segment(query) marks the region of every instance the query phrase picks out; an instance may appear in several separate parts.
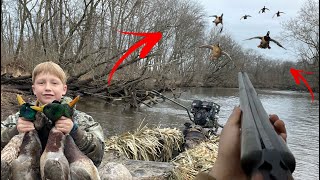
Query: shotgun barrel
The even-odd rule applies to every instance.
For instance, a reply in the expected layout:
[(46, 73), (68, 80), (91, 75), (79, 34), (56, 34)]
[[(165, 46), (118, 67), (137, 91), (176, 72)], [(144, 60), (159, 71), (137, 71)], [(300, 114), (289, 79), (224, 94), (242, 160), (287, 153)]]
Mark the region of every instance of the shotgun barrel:
[(242, 113), (241, 117), (242, 121), (241, 126), (241, 165), (246, 174), (250, 176), (257, 171), (261, 173), (265, 179), (282, 180), (292, 179), (292, 174), (295, 169), (296, 162), (294, 157), (288, 148), (285, 141), (277, 134), (269, 120), (269, 117), (262, 104), (246, 72), (239, 72), (238, 75), (239, 88), (240, 106)]

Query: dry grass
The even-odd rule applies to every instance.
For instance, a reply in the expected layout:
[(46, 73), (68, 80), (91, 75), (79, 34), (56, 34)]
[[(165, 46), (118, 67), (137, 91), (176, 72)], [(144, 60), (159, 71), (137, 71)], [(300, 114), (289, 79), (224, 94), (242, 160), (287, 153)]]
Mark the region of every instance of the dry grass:
[(209, 141), (203, 142), (194, 148), (190, 149), (187, 150), (181, 153), (176, 157), (172, 160), (175, 166), (172, 179), (181, 180), (193, 180), (198, 173), (201, 172), (208, 172), (212, 167), (216, 160), (218, 153), (218, 145), (219, 137), (215, 137), (213, 136)]
[(218, 145), (219, 137), (213, 136), (207, 141), (201, 143), (193, 149), (189, 149), (181, 153), (173, 159), (174, 152), (180, 151), (180, 148), (184, 140), (181, 130), (167, 128), (159, 129), (161, 128), (150, 129), (145, 126), (143, 128), (139, 128), (133, 133), (128, 132), (118, 136), (113, 136), (105, 140), (106, 148), (105, 146), (106, 151), (114, 150), (124, 155), (130, 159), (150, 161), (172, 162), (175, 167), (172, 173), (171, 179), (180, 180), (192, 180), (200, 172), (208, 172), (216, 161), (218, 150)]
[(152, 161), (167, 162), (172, 159), (173, 152), (179, 151), (181, 147), (184, 140), (183, 136), (181, 131), (177, 129), (165, 128), (161, 129), (159, 128), (151, 129), (146, 126), (137, 129), (134, 133), (128, 132), (118, 136), (113, 136), (105, 141), (106, 147), (105, 146), (106, 151), (111, 150), (115, 150), (123, 154), (130, 159), (139, 160)]

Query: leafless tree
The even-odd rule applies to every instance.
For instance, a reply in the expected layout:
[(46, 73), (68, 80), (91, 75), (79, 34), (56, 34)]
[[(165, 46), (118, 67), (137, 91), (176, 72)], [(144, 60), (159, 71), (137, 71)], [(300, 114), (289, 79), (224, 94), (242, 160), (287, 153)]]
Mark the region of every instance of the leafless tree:
[(296, 49), (301, 60), (314, 65), (319, 65), (319, 1), (311, 0), (307, 0), (306, 4), (303, 5), (299, 11), (298, 16), (282, 24), (284, 31), (285, 36), (290, 42), (290, 44), (294, 44), (295, 49)]
[[(285, 85), (286, 81), (282, 81), (285, 63), (270, 61), (255, 51), (243, 49), (227, 32), (219, 33), (219, 28), (212, 27), (210, 33), (206, 32), (205, 14), (200, 4), (194, 1), (178, 0), (71, 0), (48, 0), (44, 1), (36, 0), (29, 1), (25, 0), (1, 0), (1, 62), (8, 63), (14, 60), (25, 63), (30, 72), (37, 63), (49, 60), (53, 60), (62, 66), (68, 74), (69, 87), (75, 89), (86, 86), (91, 80), (97, 87), (99, 83), (102, 88), (95, 88), (96, 92), (109, 90), (114, 92), (118, 90), (134, 93), (139, 83), (147, 86), (159, 88), (173, 88), (177, 86), (199, 86), (206, 85), (230, 87), (237, 87), (237, 71), (246, 71), (251, 74), (254, 82), (261, 82), (261, 86), (276, 86)], [(313, 1), (309, 0), (307, 5), (303, 7), (299, 16), (287, 23), (288, 31), (287, 36), (290, 41), (305, 44), (297, 47), (299, 51), (299, 58), (311, 64), (319, 64), (319, 40), (314, 37), (319, 37), (319, 19), (317, 19), (319, 12), (314, 6), (319, 6)], [(126, 51), (142, 37), (120, 33), (123, 31), (132, 32), (162, 32), (162, 38), (151, 51), (146, 58), (141, 59), (139, 55), (142, 47), (138, 48), (123, 61), (114, 75), (112, 85), (107, 87), (101, 85), (105, 84), (113, 66)], [(223, 56), (217, 61), (210, 61), (210, 52), (197, 47), (204, 44), (213, 44), (219, 43), (222, 49), (232, 56), (234, 61), (224, 64), (229, 59)], [(304, 31), (294, 31), (300, 28)], [(123, 85), (123, 89), (117, 87)]]
[(307, 0), (305, 4), (301, 8), (298, 14), (298, 16), (282, 24), (284, 29), (285, 29), (284, 33), (286, 38), (287, 38), (291, 45), (292, 43), (295, 49), (302, 68), (306, 71), (311, 71), (315, 73), (310, 80), (312, 85), (315, 89), (319, 89), (319, 29), (319, 1), (315, 0)]

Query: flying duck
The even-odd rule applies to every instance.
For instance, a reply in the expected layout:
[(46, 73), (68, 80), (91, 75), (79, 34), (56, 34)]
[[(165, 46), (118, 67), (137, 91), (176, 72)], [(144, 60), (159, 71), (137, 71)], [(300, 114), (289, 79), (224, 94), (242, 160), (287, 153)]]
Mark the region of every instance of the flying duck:
[(278, 12), (274, 14), (272, 18), (276, 17), (275, 16), (279, 17), (281, 13), (286, 14), (283, 12), (278, 11)]
[(264, 6), (259, 12), (259, 13), (262, 12), (260, 13), (265, 13), (265, 10), (269, 10), (270, 11), (269, 9)]
[(256, 47), (264, 49), (268, 48), (269, 50), (271, 47), (269, 45), (270, 41), (271, 41), (277, 44), (278, 46), (284, 48), (282, 49), (287, 49), (283, 47), (280, 43), (273, 39), (269, 36), (270, 32), (269, 30), (265, 36), (258, 36), (247, 39), (244, 40), (260, 39), (261, 41), (259, 45)]
[(253, 17), (249, 15), (245, 15), (241, 17), (240, 20), (243, 18), (243, 19), (247, 19), (249, 17)]
[(219, 44), (215, 44), (213, 45), (203, 45), (198, 47), (201, 48), (208, 48), (212, 50), (212, 54), (211, 57), (212, 61), (217, 60), (223, 55), (229, 56), (228, 57), (231, 61), (232, 59), (229, 54), (223, 51), (221, 50), (223, 49), (221, 49)]
[(220, 34), (223, 29), (223, 14), (222, 12), (221, 16), (213, 15), (208, 17), (215, 17), (215, 20), (211, 22), (215, 23), (216, 27), (218, 24), (222, 24), (222, 26), (220, 30)]

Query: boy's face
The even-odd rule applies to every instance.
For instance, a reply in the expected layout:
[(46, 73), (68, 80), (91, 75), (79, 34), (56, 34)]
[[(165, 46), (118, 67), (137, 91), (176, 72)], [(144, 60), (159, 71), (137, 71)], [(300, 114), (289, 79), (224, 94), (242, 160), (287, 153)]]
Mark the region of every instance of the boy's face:
[(32, 86), (33, 92), (36, 96), (38, 101), (39, 101), (43, 104), (47, 104), (52, 102), (52, 101), (56, 100), (60, 101), (63, 95), (65, 95), (67, 90), (67, 85), (63, 84), (63, 83), (57, 76), (47, 73), (41, 73), (35, 77), (34, 83)]

